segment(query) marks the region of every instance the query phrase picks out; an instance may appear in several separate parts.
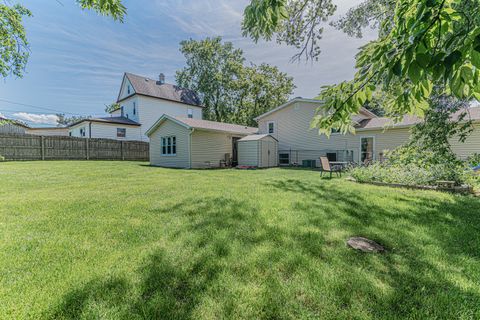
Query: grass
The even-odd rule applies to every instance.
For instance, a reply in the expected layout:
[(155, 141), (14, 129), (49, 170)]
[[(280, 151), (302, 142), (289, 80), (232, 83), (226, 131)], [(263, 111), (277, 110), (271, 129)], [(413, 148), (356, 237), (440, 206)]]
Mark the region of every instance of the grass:
[[(297, 319), (301, 318), (350, 319), (476, 319), (480, 317), (480, 199), (430, 191), (406, 190), (355, 184), (341, 179), (320, 179), (318, 173), (306, 170), (276, 169), (252, 171), (225, 170), (205, 171), (163, 169), (132, 162), (14, 162), (0, 164), (0, 319), (153, 319), (209, 319), (230, 318)], [(377, 255), (360, 253), (346, 247), (346, 238), (357, 235), (366, 236), (385, 245), (389, 252)]]

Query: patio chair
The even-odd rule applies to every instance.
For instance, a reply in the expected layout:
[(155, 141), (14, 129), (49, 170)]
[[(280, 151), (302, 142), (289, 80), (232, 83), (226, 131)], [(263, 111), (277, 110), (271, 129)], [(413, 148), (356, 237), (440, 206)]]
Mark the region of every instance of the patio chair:
[(323, 172), (329, 172), (330, 174), (330, 178), (332, 178), (332, 174), (335, 173), (339, 176), (341, 177), (341, 167), (337, 166), (331, 166), (329, 161), (327, 157), (320, 157), (321, 171), (321, 176), (323, 176)]

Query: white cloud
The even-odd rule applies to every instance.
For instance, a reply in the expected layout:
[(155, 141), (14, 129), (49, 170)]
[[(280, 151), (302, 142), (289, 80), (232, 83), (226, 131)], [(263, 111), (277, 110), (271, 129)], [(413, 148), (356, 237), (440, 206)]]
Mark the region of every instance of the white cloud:
[(53, 125), (57, 124), (58, 117), (56, 115), (52, 114), (33, 114), (24, 112), (20, 112), (18, 113), (14, 113), (13, 116), (21, 120), (22, 120), (36, 124), (46, 124)]

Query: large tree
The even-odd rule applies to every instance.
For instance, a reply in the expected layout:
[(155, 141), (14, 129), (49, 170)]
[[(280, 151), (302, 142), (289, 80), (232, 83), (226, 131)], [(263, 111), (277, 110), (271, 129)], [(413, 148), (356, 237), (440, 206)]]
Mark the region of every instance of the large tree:
[(251, 64), (246, 66), (242, 50), (234, 48), (231, 42), (223, 42), (219, 36), (215, 38), (208, 38), (199, 41), (193, 40), (182, 41), (180, 51), (186, 56), (186, 66), (181, 70), (177, 71), (176, 78), (177, 82), (180, 86), (192, 89), (198, 93), (205, 107), (204, 114), (206, 119), (224, 122), (231, 122), (248, 125), (255, 125), (253, 118), (287, 101), (294, 88), (293, 79), (273, 66), (266, 64), (257, 65)]
[[(388, 114), (400, 116), (407, 113), (424, 114), (430, 107), (430, 98), (434, 86), (440, 88), (442, 94), (451, 95), (461, 100), (480, 99), (480, 0), (414, 0), (380, 1), (366, 0), (363, 12), (375, 12), (379, 15), (363, 15), (366, 19), (362, 20), (358, 18), (351, 23), (340, 20), (338, 26), (348, 33), (355, 34), (355, 26), (366, 26), (372, 21), (379, 24), (379, 38), (361, 48), (356, 58), (357, 72), (352, 80), (324, 88), (319, 97), (325, 101), (325, 109), (316, 116), (314, 123), (322, 133), (328, 134), (332, 127), (346, 132), (353, 129), (350, 119), (351, 114), (358, 113), (361, 107), (370, 101), (376, 92), (385, 92), (389, 98), (384, 104)], [(320, 21), (310, 18), (308, 3), (330, 2), (319, 0), (252, 0), (250, 6), (245, 10), (244, 33), (256, 39), (262, 37), (268, 39), (274, 34), (281, 35), (286, 26), (293, 30), (310, 22), (311, 29), (319, 28)], [(293, 3), (303, 4), (297, 12), (287, 10)], [(297, 37), (305, 46), (310, 38)], [(329, 14), (329, 10), (323, 9), (323, 13), (317, 16)], [(357, 7), (354, 13), (361, 13)], [(379, 2), (383, 6), (375, 7)], [(300, 15), (301, 19), (294, 19)]]
[[(27, 8), (20, 4), (9, 4), (9, 1), (4, 1), (0, 6), (0, 75), (4, 78), (11, 76), (22, 77), (28, 60), (30, 51), (28, 41), (23, 23), (23, 18), (32, 16), (32, 12)], [(76, 0), (76, 3), (83, 9), (92, 10), (102, 15), (107, 15), (122, 23), (127, 10), (120, 0)]]

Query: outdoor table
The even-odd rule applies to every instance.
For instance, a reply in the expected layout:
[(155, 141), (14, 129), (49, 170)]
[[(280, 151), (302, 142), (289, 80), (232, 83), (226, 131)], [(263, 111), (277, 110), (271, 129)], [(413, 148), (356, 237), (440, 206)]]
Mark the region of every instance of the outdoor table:
[(340, 166), (343, 171), (345, 168), (349, 163), (350, 162), (342, 161), (330, 161), (330, 164), (333, 166)]

